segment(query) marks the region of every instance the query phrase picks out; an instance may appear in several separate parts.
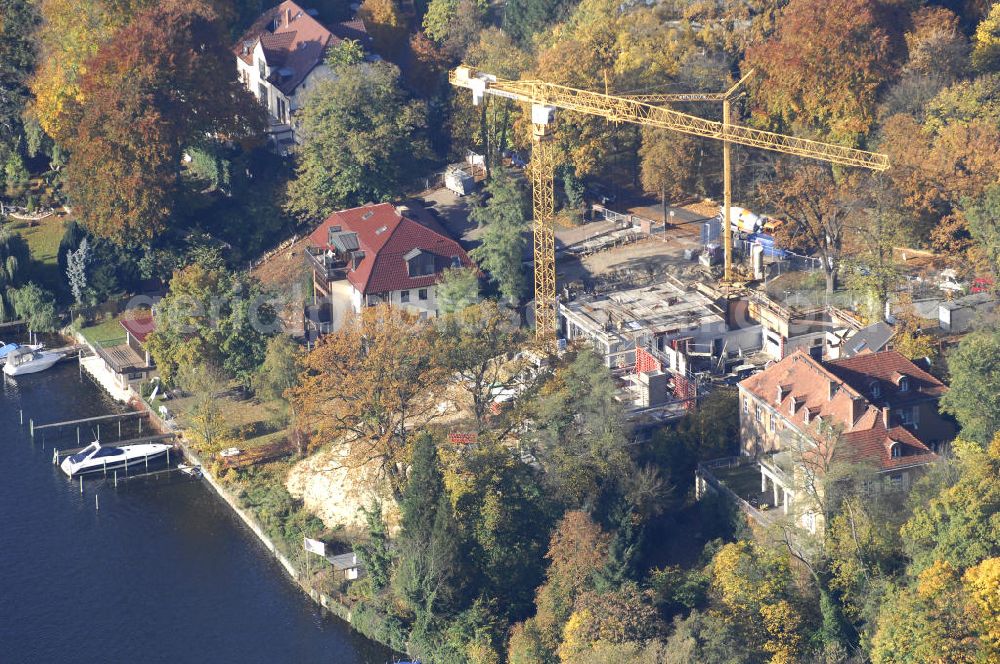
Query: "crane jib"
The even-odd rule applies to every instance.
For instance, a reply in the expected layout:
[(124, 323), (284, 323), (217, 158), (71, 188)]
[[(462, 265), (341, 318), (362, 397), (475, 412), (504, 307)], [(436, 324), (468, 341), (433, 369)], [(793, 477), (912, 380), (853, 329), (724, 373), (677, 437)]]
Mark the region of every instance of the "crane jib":
[[(659, 106), (652, 105), (639, 99), (600, 94), (536, 80), (510, 81), (489, 76), (483, 92), (490, 95), (602, 117), (615, 122), (624, 122), (663, 128), (706, 138), (849, 166), (861, 167), (877, 171), (887, 170), (890, 165), (888, 155), (812, 140), (794, 137), (734, 124), (727, 125)], [(470, 79), (464, 80), (454, 72), (449, 77), (453, 85), (471, 88)]]

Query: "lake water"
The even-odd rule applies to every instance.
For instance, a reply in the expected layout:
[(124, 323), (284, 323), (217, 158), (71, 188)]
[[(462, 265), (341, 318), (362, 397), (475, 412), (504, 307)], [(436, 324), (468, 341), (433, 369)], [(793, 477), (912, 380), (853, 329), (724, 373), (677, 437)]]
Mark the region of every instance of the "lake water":
[(380, 663), (392, 661), (391, 652), (361, 637), (336, 618), (325, 616), (297, 589), (263, 547), (207, 486), (176, 473), (157, 479), (133, 480), (116, 488), (103, 478), (84, 481), (84, 494), (51, 463), (51, 433), (43, 448), (40, 434), (33, 443), (18, 421), (19, 408), (39, 423), (105, 414), (116, 408), (86, 376), (80, 380), (75, 362), (14, 381), (1, 376), (0, 397), (0, 663), (38, 662), (187, 662), (210, 663), (277, 662)]

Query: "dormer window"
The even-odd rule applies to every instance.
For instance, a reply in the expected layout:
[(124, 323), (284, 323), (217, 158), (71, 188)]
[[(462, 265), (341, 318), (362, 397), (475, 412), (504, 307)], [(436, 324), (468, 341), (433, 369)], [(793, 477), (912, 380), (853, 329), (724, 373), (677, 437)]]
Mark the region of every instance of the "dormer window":
[(454, 269), (460, 268), (462, 265), (461, 259), (458, 255), (454, 255), (450, 257), (450, 267)]
[(433, 274), (435, 270), (435, 255), (415, 248), (403, 256), (407, 266), (408, 274), (411, 278)]
[(800, 406), (804, 404), (804, 400), (798, 397), (794, 397), (790, 402), (790, 412), (793, 416)]
[(908, 392), (910, 387), (909, 382), (909, 377), (903, 376), (898, 380), (898, 385), (900, 392)]
[(871, 394), (873, 398), (879, 398), (881, 395), (881, 389), (880, 385), (877, 381), (873, 381), (869, 386)]
[(898, 442), (893, 441), (890, 446), (890, 454), (892, 458), (899, 458), (903, 456), (903, 450), (902, 445)]

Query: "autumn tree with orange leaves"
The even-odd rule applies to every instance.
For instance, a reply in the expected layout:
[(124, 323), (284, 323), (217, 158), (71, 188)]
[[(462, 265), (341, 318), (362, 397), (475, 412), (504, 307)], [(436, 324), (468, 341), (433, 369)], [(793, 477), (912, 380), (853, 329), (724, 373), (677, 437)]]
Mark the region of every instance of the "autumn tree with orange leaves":
[(323, 338), (305, 360), (300, 385), (290, 391), (290, 400), (298, 425), (311, 435), (311, 447), (343, 444), (340, 466), (353, 470), (365, 468), (377, 482), (386, 481), (396, 501), (401, 500), (406, 481), (405, 470), (411, 454), (411, 435), (415, 429), (433, 420), (438, 414), (436, 397), (444, 385), (446, 371), (436, 356), (433, 328), (410, 313), (384, 305), (369, 308), (347, 320), (341, 329)]
[(220, 20), (208, 3), (169, 0), (142, 11), (89, 61), (80, 84), (80, 101), (73, 106), (75, 131), (64, 140), (72, 155), (65, 173), (67, 194), (86, 227), (96, 235), (124, 244), (151, 239), (165, 227), (179, 182), (180, 164), (184, 149), (212, 135), (234, 138), (250, 135), (263, 126), (263, 112), (234, 76), (232, 58)]
[(859, 201), (847, 182), (837, 182), (830, 167), (812, 163), (791, 165), (779, 161), (775, 180), (762, 185), (760, 191), (762, 198), (770, 204), (786, 222), (778, 234), (782, 244), (814, 252), (816, 257), (821, 259), (826, 281), (826, 293), (833, 293), (836, 287), (844, 241), (850, 216)]
[(902, 37), (890, 31), (895, 24), (886, 4), (871, 0), (791, 0), (781, 13), (775, 34), (764, 43), (747, 51), (746, 65), (756, 68), (761, 78), (759, 98), (763, 110), (770, 122), (781, 129), (815, 133), (834, 140), (854, 143), (869, 132), (875, 120), (875, 105), (877, 93), (894, 70)]

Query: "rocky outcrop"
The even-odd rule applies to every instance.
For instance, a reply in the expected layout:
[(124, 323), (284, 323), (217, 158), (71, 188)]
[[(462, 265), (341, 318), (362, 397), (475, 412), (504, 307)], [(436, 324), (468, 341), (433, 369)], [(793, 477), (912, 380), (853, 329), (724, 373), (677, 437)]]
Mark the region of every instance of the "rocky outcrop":
[(285, 485), (292, 496), (301, 499), (308, 510), (317, 516), (330, 528), (343, 527), (349, 532), (365, 530), (365, 520), (360, 508), (370, 506), (375, 499), (382, 503), (384, 516), (391, 530), (395, 530), (398, 523), (398, 512), (387, 485), (378, 481), (376, 471), (368, 468), (345, 468), (341, 463), (343, 456), (341, 449), (325, 449), (299, 462), (290, 471)]

